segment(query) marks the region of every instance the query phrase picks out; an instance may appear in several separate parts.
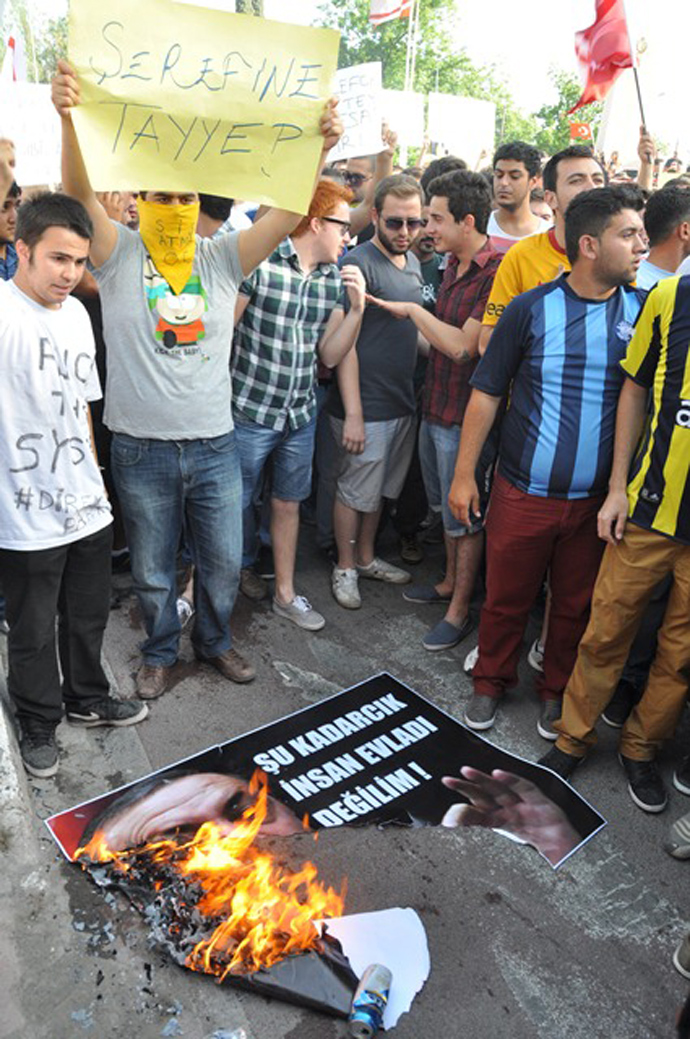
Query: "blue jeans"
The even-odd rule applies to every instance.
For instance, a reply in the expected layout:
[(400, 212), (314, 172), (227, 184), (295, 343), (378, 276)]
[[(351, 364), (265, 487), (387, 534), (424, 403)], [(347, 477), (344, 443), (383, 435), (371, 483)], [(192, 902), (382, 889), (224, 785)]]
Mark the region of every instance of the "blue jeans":
[(284, 501), (302, 501), (310, 496), (316, 420), (312, 419), (308, 424), (296, 430), (285, 429), (280, 431), (256, 424), (243, 417), (235, 415), (235, 431), (240, 458), (242, 478), (243, 536), (242, 567), (251, 567), (256, 560), (257, 548), (256, 520), (254, 502), (261, 483), (264, 470), (269, 458), (272, 462), (271, 496)]
[(113, 476), (121, 502), (130, 551), (133, 582), (142, 610), (147, 638), (141, 646), (145, 664), (171, 666), (177, 659), (181, 626), (176, 611), (176, 560), (183, 524), (188, 547), (195, 566), (195, 616), (191, 639), (196, 652), (203, 657), (215, 657), (231, 647), (230, 618), (237, 594), (241, 553), (241, 474), (234, 432), (206, 440), (168, 441), (135, 438), (118, 433), (113, 436), (111, 459)]

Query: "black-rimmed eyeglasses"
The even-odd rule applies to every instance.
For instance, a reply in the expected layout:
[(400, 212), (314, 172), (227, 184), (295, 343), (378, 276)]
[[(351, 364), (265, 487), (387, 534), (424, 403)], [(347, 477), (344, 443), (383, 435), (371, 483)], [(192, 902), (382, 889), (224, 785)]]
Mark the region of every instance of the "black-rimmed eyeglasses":
[(321, 219), (327, 222), (340, 225), (340, 234), (343, 239), (349, 234), (351, 225), (349, 221), (342, 220), (334, 217), (325, 216)]

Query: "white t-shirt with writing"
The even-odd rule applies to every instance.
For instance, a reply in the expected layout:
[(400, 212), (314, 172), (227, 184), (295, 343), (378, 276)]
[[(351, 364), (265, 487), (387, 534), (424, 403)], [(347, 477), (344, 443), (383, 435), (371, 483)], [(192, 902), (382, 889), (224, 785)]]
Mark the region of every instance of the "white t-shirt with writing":
[(88, 401), (100, 399), (101, 393), (95, 362), (95, 345), (89, 317), (83, 305), (70, 296), (55, 311), (33, 301), (11, 282), (0, 281), (0, 383), (2, 398), (0, 412), (0, 548), (21, 551), (43, 550), (67, 544), (102, 529), (111, 522), (111, 510), (91, 445), (88, 421)]
[[(522, 238), (514, 236), (503, 230), (498, 222), (496, 215), (496, 211), (492, 211), (488, 222), (487, 233), (494, 249), (502, 255), (506, 253), (515, 242), (522, 240)], [(552, 223), (539, 217), (539, 223), (536, 229), (524, 237), (530, 237), (547, 231), (552, 225)]]

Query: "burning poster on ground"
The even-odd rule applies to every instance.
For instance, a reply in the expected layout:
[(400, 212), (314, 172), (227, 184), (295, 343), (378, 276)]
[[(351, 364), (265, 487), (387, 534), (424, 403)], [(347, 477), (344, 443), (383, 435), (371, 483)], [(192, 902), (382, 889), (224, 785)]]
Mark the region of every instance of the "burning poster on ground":
[(555, 869), (605, 825), (601, 816), (565, 782), (548, 770), (495, 747), (385, 672), (352, 688), (256, 730), (203, 751), (135, 782), (47, 819), (48, 828), (67, 857), (87, 868), (97, 883), (122, 889), (148, 920), (153, 939), (180, 964), (230, 982), (346, 1016), (357, 979), (337, 942), (315, 922), (343, 915), (345, 889), (322, 882), (309, 861), (294, 871), (262, 849), (262, 839), (342, 826), (388, 825), (465, 827), (478, 825), (535, 848)]

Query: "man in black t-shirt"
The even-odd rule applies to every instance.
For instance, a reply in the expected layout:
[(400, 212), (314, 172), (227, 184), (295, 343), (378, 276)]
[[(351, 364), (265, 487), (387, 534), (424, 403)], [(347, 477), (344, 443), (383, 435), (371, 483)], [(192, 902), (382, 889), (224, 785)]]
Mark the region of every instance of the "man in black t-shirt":
[[(398, 584), (407, 583), (410, 574), (374, 556), (374, 541), (384, 498), (395, 499), (401, 491), (412, 452), (415, 434), (415, 406), (414, 383), (418, 335), (414, 324), (407, 319), (400, 321), (379, 308), (367, 307), (355, 351), (351, 351), (338, 367), (337, 379), (326, 406), (339, 452), (334, 524), (338, 556), (332, 579), (333, 594), (340, 605), (350, 609), (362, 606), (357, 583), (360, 576)], [(389, 300), (423, 302), (419, 261), (408, 250), (421, 225), (422, 194), (418, 183), (411, 177), (397, 175), (386, 178), (377, 189), (371, 218), (375, 228), (374, 238), (348, 253), (348, 262), (361, 268), (370, 295)]]

